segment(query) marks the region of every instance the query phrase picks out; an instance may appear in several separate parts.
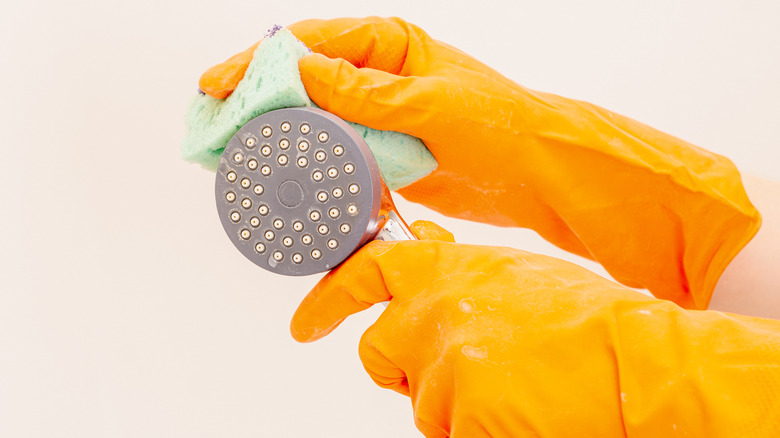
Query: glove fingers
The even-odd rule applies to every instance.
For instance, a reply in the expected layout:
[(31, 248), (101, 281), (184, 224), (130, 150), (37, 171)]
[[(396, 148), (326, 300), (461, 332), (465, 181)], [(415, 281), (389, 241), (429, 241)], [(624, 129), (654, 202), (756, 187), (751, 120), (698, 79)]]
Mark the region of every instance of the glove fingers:
[(423, 220), (418, 220), (410, 225), (410, 229), (417, 238), (421, 240), (435, 240), (456, 243), (452, 233), (440, 226), (432, 222)]
[(289, 30), (315, 53), (319, 53), (331, 58), (341, 58), (359, 68), (366, 67), (376, 69), (395, 74), (401, 74), (405, 63), (408, 48), (427, 36), (421, 29), (398, 18), (366, 17), (368, 18), (340, 18), (327, 20), (317, 19), (301, 21), (288, 26)]
[(406, 373), (399, 367), (385, 356), (379, 349), (380, 345), (380, 341), (387, 343), (393, 343), (393, 339), (387, 339), (393, 335), (378, 328), (381, 327), (380, 320), (377, 323), (366, 330), (359, 343), (359, 355), (365, 369), (374, 382), (381, 387), (391, 389), (404, 395), (410, 396), (410, 392)]
[[(410, 252), (403, 248), (404, 244), (420, 242), (386, 242), (374, 241), (366, 245), (338, 267), (323, 277), (300, 304), (291, 321), (291, 335), (300, 342), (310, 342), (322, 338), (332, 331), (348, 316), (368, 308), (374, 304), (392, 299), (392, 294), (385, 281), (385, 275), (382, 270), (385, 260), (397, 259), (403, 261), (413, 258), (412, 254), (420, 252)], [(413, 231), (420, 240), (440, 240), (450, 242), (455, 241), (451, 233), (431, 222), (417, 221), (412, 226)], [(398, 268), (391, 268), (394, 278), (398, 278), (402, 273)]]
[(365, 125), (375, 129), (398, 131), (413, 134), (429, 115), (432, 102), (436, 97), (439, 89), (438, 79), (430, 77), (406, 77), (370, 68), (358, 68), (343, 59), (332, 59), (319, 54), (313, 54), (300, 59), (299, 66), (302, 80), (309, 96), (320, 107), (344, 119)]
[[(397, 74), (401, 72), (405, 63), (410, 40), (419, 40), (428, 36), (419, 28), (409, 24), (399, 18), (367, 17), (369, 18), (342, 18), (327, 20), (315, 19), (302, 21), (286, 26), (292, 33), (315, 53), (320, 53), (332, 58), (341, 58), (359, 67), (367, 67)], [(261, 40), (244, 51), (237, 54), (224, 62), (209, 68), (201, 77), (199, 81), (200, 90), (212, 97), (222, 99), (230, 95), (243, 77), (257, 47)]]
[(335, 269), (324, 276), (302, 301), (291, 320), (291, 334), (298, 342), (310, 342), (321, 338), (331, 332), (348, 316), (368, 308), (374, 304), (389, 300), (391, 295), (386, 286), (377, 259), (391, 250), (397, 242), (385, 242), (375, 241), (369, 243)]
[[(417, 388), (413, 398), (407, 373), (398, 365), (411, 366), (394, 362), (388, 352), (398, 351), (399, 346), (409, 345), (403, 338), (409, 335), (403, 328), (399, 328), (399, 321), (393, 319), (404, 318), (405, 314), (399, 310), (395, 312), (386, 312), (382, 314), (377, 322), (366, 330), (359, 343), (359, 355), (362, 363), (367, 373), (378, 386), (389, 389), (412, 398), (414, 409), (414, 421), (419, 430), (427, 437), (449, 437), (435, 415), (445, 409), (450, 410), (451, 403), (449, 399), (440, 397), (440, 393), (435, 390)], [(425, 359), (415, 358), (415, 363), (426, 363)], [(406, 323), (400, 322), (401, 327), (407, 328)], [(409, 351), (402, 346), (401, 351)]]

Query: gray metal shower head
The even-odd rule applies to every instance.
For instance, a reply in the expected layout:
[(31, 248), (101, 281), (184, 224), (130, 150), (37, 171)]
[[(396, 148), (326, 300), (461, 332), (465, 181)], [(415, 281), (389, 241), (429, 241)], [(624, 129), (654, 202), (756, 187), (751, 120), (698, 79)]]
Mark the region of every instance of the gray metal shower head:
[(238, 130), (225, 147), (216, 175), (215, 192), (217, 208), (221, 222), (229, 238), (240, 252), (258, 266), (275, 273), (294, 276), (314, 274), (332, 269), (372, 239), (387, 240), (414, 239), (413, 235), (395, 210), (389, 191), (382, 181), (377, 163), (362, 137), (343, 120), (328, 112), (313, 108), (286, 108), (265, 113), (253, 119)]

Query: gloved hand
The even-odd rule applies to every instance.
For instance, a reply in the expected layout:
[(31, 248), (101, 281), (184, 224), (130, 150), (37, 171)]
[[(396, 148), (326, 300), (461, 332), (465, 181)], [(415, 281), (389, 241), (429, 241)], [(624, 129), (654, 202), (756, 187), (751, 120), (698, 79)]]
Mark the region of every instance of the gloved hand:
[[(416, 425), (427, 437), (616, 436), (777, 437), (780, 429), (780, 321), (730, 315), (711, 311), (686, 311), (668, 301), (657, 300), (618, 285), (565, 261), (508, 248), (466, 245), (430, 240), (370, 243), (321, 280), (300, 305), (291, 323), (292, 335), (299, 341), (313, 341), (327, 334), (349, 315), (392, 297), (388, 307), (362, 337), (358, 350), (365, 369), (376, 383), (411, 397)], [(451, 237), (429, 224), (424, 228), (414, 227), (415, 234)]]
[[(422, 29), (396, 18), (386, 19), (373, 17), (363, 19), (305, 20), (288, 28), (316, 53), (299, 60), (302, 80), (310, 97), (321, 107), (345, 119), (378, 129), (399, 131), (421, 138), (440, 164), (436, 172), (399, 191), (406, 199), (424, 204), (446, 215), (498, 225), (532, 228), (559, 247), (600, 262), (617, 280), (634, 287), (645, 287), (655, 294), (689, 308), (707, 308), (713, 289), (726, 266), (757, 231), (761, 219), (744, 192), (739, 173), (730, 161), (628, 118), (590, 104), (524, 88), (457, 49), (429, 37)], [(200, 80), (201, 89), (213, 97), (225, 97), (232, 91), (252, 57), (254, 47), (207, 71)]]

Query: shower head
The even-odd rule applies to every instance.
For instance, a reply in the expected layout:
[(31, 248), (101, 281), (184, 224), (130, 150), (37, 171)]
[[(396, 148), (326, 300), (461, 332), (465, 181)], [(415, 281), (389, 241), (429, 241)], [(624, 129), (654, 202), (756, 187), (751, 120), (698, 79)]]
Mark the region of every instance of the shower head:
[(238, 130), (225, 147), (217, 171), (215, 187), (216, 202), (220, 220), (229, 238), (240, 252), (258, 266), (275, 273), (294, 276), (314, 274), (332, 269), (369, 241), (415, 239), (395, 210), (390, 193), (381, 178), (377, 162), (362, 137), (347, 123), (333, 114), (314, 108), (286, 108), (265, 113), (251, 120)]

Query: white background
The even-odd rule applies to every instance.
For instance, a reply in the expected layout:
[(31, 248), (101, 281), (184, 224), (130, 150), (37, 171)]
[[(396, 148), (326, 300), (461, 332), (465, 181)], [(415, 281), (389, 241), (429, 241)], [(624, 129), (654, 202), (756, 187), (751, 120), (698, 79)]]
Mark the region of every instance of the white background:
[[(421, 26), (436, 38), (460, 48), (528, 87), (591, 101), (733, 158), (742, 170), (777, 179), (780, 165), (780, 29), (780, 1), (508, 1), (504, 3), (402, 0), (373, 4), (369, 1), (130, 1), (15, 2), (3, 5), (0, 21), (0, 140), (2, 147), (0, 240), (0, 437), (295, 437), (299, 436), (380, 437), (420, 436), (412, 424), (409, 399), (374, 386), (357, 359), (357, 340), (380, 310), (376, 308), (350, 319), (328, 338), (313, 344), (296, 344), (288, 334), (288, 323), (296, 305), (318, 278), (277, 278), (246, 261), (225, 237), (214, 210), (212, 174), (178, 159), (185, 109), (202, 71), (257, 41), (269, 27), (313, 17), (398, 15)], [(408, 220), (432, 218), (453, 231), (461, 242), (503, 244), (577, 260), (556, 250), (528, 231), (506, 230), (447, 219), (399, 199), (399, 208)]]

